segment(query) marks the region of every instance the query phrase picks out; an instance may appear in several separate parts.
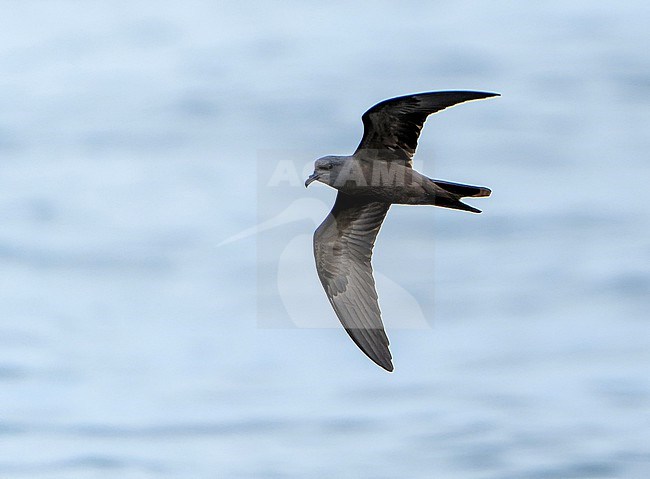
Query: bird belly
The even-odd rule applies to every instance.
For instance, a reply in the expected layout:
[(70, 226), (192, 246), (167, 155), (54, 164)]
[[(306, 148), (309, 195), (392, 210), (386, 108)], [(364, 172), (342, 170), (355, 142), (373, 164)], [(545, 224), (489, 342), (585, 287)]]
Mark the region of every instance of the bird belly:
[(398, 165), (386, 165), (381, 162), (375, 162), (372, 167), (362, 171), (363, 175), (355, 177), (356, 181), (348, 181), (336, 186), (338, 190), (348, 195), (364, 199), (368, 201), (376, 201), (394, 204), (419, 205), (431, 203), (430, 193), (431, 185), (431, 180), (413, 169)]
[(374, 201), (394, 204), (417, 205), (430, 204), (431, 200), (430, 196), (421, 185), (415, 184), (416, 185), (390, 186), (373, 186), (349, 188), (339, 188), (339, 191), (355, 197), (369, 201)]

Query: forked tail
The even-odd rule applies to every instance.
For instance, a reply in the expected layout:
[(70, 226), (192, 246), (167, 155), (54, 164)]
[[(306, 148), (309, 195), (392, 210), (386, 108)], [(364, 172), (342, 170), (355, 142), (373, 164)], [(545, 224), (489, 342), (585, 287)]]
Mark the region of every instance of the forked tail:
[(443, 190), (434, 196), (434, 205), (442, 207), (462, 210), (481, 214), (481, 210), (478, 209), (461, 202), (460, 200), (465, 197), (486, 197), (490, 196), (491, 192), (490, 188), (461, 184), (438, 180), (432, 180), (436, 186)]

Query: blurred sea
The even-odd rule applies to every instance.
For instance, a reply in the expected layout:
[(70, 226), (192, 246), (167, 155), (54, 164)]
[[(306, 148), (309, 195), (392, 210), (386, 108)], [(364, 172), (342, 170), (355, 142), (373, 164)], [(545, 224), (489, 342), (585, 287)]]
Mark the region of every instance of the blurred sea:
[[(4, 478), (315, 478), (644, 479), (650, 476), (650, 219), (648, 208), (650, 125), (650, 4), (642, 1), (509, 1), (303, 2), (4, 1), (0, 21), (0, 476)], [(492, 187), (493, 197), (472, 202), (485, 213), (472, 215), (430, 208), (393, 207), (379, 237), (374, 266), (416, 298), (431, 328), (418, 330), (388, 328), (397, 371), (388, 375), (365, 358), (341, 329), (329, 307), (303, 305), (305, 316), (331, 322), (332, 328), (316, 329), (260, 327), (282, 311), (258, 310), (259, 297), (277, 294), (278, 284), (257, 280), (261, 270), (278, 260), (261, 254), (265, 233), (220, 246), (221, 241), (257, 224), (260, 201), (256, 177), (263, 150), (305, 152), (305, 163), (325, 154), (351, 154), (361, 137), (360, 113), (382, 99), (415, 91), (470, 89), (501, 92), (502, 98), (459, 106), (429, 119), (417, 150), (428, 176)], [(298, 193), (331, 204), (335, 192), (316, 187)], [(305, 288), (327, 304), (313, 269)], [(300, 220), (292, 228), (311, 236), (314, 223)], [(294, 190), (276, 196), (279, 203), (293, 200)]]

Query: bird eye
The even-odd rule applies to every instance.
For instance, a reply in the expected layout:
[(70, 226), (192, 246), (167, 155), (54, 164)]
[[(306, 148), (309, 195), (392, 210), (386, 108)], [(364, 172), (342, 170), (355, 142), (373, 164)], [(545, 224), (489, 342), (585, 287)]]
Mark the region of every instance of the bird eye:
[(331, 170), (333, 165), (331, 164), (327, 164), (322, 167), (327, 170)]

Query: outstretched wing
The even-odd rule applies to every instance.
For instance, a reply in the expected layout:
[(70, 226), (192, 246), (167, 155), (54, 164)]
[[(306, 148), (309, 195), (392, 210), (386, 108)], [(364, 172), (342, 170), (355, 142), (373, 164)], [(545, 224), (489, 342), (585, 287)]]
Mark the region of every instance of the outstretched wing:
[(443, 91), (409, 95), (386, 100), (379, 103), (368, 110), (362, 117), (364, 128), (364, 134), (355, 154), (363, 150), (367, 150), (369, 157), (373, 157), (372, 150), (389, 150), (381, 153), (383, 160), (401, 161), (408, 166), (412, 166), (411, 160), (415, 152), (420, 132), (428, 115), (460, 103), (496, 96), (496, 93), (465, 91)]
[(389, 348), (389, 341), (384, 330), (372, 271), (371, 260), (373, 245), (390, 204), (378, 202), (364, 202), (339, 192), (332, 210), (314, 234), (314, 253), (318, 275), (333, 308), (342, 324), (352, 339), (367, 356), (380, 366), (389, 371), (393, 370)]

